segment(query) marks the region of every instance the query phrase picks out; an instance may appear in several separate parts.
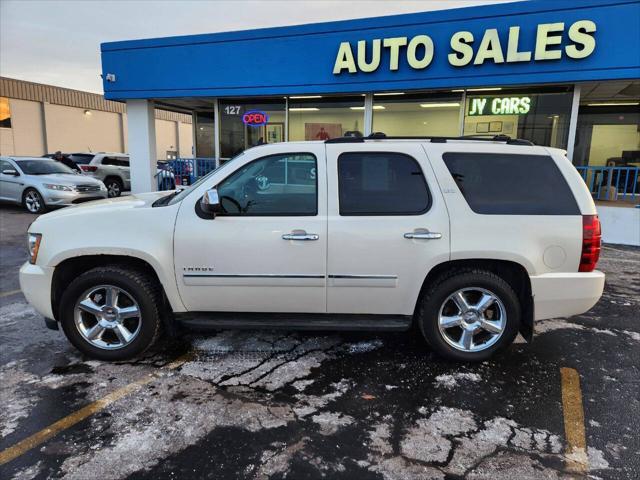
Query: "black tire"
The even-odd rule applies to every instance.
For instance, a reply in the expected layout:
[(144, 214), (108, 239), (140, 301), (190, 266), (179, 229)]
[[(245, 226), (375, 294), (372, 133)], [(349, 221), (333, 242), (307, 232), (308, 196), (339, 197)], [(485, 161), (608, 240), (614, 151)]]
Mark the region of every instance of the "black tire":
[[(438, 354), (450, 360), (466, 362), (474, 362), (486, 360), (495, 353), (505, 348), (513, 342), (519, 330), (521, 314), (521, 307), (519, 299), (511, 286), (501, 277), (491, 272), (477, 269), (461, 269), (449, 272), (435, 279), (421, 300), (417, 314), (417, 322), (424, 337), (429, 346)], [(448, 297), (459, 290), (474, 287), (484, 289), (492, 293), (500, 300), (506, 312), (506, 323), (497, 341), (483, 350), (475, 352), (463, 351), (455, 348), (446, 341), (439, 327), (439, 317), (440, 311)]]
[(27, 188), (23, 193), (22, 200), (22, 204), (25, 209), (29, 212), (33, 214), (42, 214), (47, 211), (47, 207), (42, 196), (36, 189), (32, 188)]
[[(163, 303), (160, 287), (156, 281), (143, 272), (119, 266), (111, 267), (97, 267), (82, 274), (72, 281), (66, 289), (62, 296), (60, 306), (60, 323), (65, 334), (69, 340), (76, 348), (89, 357), (106, 361), (117, 361), (126, 360), (141, 354), (154, 344), (160, 334), (162, 324), (160, 307)], [(83, 293), (92, 288), (101, 285), (112, 285), (124, 290), (138, 303), (141, 314), (139, 320), (141, 324), (139, 332), (128, 345), (112, 350), (108, 350), (95, 346), (82, 336), (75, 323), (74, 312), (76, 304)]]
[(119, 197), (122, 193), (124, 186), (122, 181), (117, 177), (107, 177), (104, 182), (104, 183), (107, 188), (108, 193), (108, 197), (111, 198)]

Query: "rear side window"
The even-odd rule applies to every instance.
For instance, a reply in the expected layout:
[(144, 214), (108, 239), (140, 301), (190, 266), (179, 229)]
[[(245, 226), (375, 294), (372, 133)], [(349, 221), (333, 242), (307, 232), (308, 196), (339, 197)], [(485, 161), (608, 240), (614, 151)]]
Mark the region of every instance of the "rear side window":
[(101, 164), (103, 165), (120, 166), (120, 163), (118, 159), (114, 157), (103, 157)]
[(82, 154), (70, 154), (69, 157), (72, 160), (77, 164), (89, 164), (94, 157), (94, 155)]
[(339, 204), (340, 215), (346, 216), (362, 215), (418, 215), (427, 211), (431, 203), (431, 197), (422, 171), (417, 161), (408, 155), (390, 152), (352, 152), (341, 154), (338, 159)]
[(448, 152), (442, 155), (446, 165), (471, 209), (480, 214), (525, 215), (579, 215), (580, 211), (573, 195), (561, 172), (551, 157), (542, 155), (500, 154)]

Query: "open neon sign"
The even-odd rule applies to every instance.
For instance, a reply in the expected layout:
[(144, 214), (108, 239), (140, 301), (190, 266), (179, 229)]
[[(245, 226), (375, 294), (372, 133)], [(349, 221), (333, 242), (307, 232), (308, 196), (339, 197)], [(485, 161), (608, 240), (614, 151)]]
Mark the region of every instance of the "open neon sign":
[(255, 110), (251, 110), (243, 114), (242, 119), (244, 124), (250, 126), (262, 126), (267, 124), (269, 119), (269, 115), (262, 111)]

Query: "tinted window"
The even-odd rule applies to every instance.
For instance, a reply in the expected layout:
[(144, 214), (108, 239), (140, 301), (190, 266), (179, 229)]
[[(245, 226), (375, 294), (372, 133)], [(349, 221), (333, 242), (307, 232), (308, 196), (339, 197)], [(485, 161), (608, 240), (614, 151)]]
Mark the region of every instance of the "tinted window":
[(72, 160), (77, 164), (89, 164), (94, 157), (94, 155), (86, 154), (70, 154), (69, 157)]
[(119, 162), (118, 164), (119, 166), (128, 167), (130, 166), (129, 158), (127, 157), (118, 157), (117, 160)]
[(269, 156), (254, 161), (242, 167), (224, 180), (217, 187), (222, 207), (227, 215), (264, 216), (305, 215), (317, 215), (317, 169), (315, 156), (308, 154), (286, 154)]
[(445, 163), (472, 210), (477, 213), (486, 214), (529, 215), (576, 215), (580, 214), (577, 204), (562, 174), (551, 157), (538, 155), (489, 154), (479, 153), (456, 153), (450, 152), (443, 155)]
[(342, 153), (338, 159), (338, 170), (340, 215), (414, 215), (424, 213), (430, 206), (430, 195), (421, 169), (416, 160), (407, 155), (397, 153), (365, 152)]
[(117, 158), (113, 157), (103, 157), (102, 161), (100, 162), (104, 165), (119, 166), (120, 164), (119, 160)]

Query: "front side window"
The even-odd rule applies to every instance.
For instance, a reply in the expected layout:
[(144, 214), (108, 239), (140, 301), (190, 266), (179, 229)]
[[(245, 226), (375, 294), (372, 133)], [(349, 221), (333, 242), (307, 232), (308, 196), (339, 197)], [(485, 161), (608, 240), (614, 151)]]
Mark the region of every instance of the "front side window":
[(579, 209), (570, 188), (552, 157), (539, 155), (480, 153), (449, 152), (442, 155), (446, 165), (471, 209), (480, 214), (525, 215), (580, 215)]
[(341, 154), (338, 159), (339, 205), (340, 215), (418, 215), (427, 211), (431, 203), (431, 197), (422, 171), (417, 161), (408, 155), (397, 153), (375, 152), (352, 152)]
[(15, 170), (13, 166), (8, 162), (4, 160), (0, 160), (0, 173), (1, 173), (6, 170)]
[(317, 163), (314, 155), (306, 153), (296, 154), (277, 154), (258, 159), (242, 167), (220, 183), (217, 187), (221, 205), (224, 211), (223, 215), (240, 216), (313, 216), (317, 214)]

